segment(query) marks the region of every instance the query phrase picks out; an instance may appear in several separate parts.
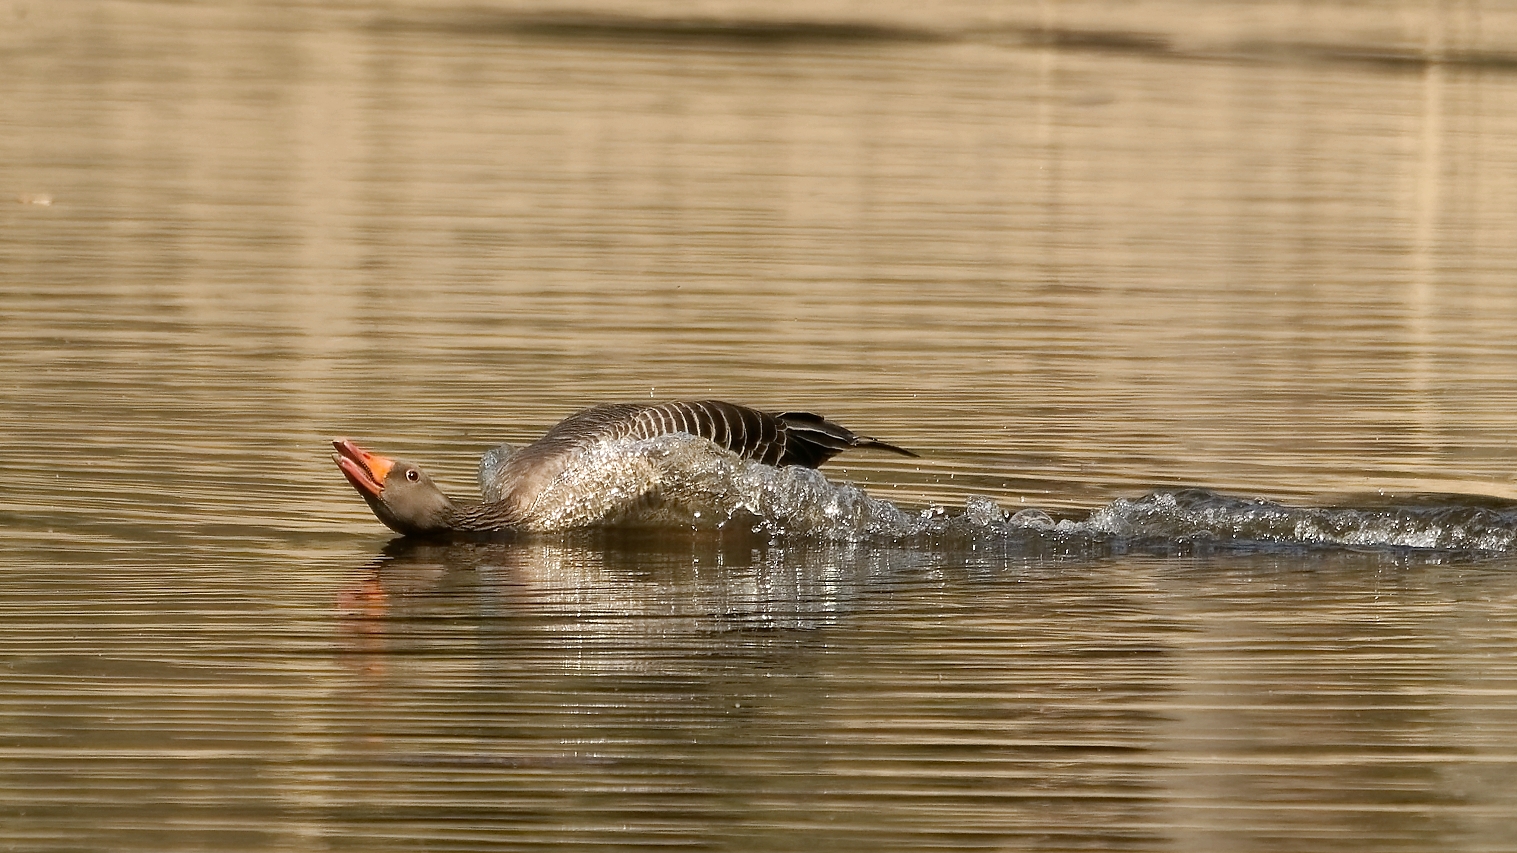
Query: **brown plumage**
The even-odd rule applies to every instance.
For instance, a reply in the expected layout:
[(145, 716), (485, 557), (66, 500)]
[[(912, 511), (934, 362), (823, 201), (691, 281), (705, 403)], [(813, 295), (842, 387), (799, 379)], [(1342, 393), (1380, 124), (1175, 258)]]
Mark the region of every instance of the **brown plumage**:
[(916, 453), (854, 432), (810, 412), (764, 412), (721, 401), (683, 401), (657, 404), (611, 404), (592, 407), (566, 418), (534, 443), (515, 451), (503, 446), (487, 453), (478, 474), (484, 502), (464, 503), (445, 496), (420, 467), (370, 454), (345, 439), (334, 441), (334, 461), (383, 523), (404, 536), (464, 531), (486, 532), (518, 529), (526, 525), (539, 494), (596, 443), (621, 439), (646, 439), (680, 432), (703, 438), (743, 458), (774, 466), (796, 465), (815, 469), (845, 449), (871, 448), (914, 457)]

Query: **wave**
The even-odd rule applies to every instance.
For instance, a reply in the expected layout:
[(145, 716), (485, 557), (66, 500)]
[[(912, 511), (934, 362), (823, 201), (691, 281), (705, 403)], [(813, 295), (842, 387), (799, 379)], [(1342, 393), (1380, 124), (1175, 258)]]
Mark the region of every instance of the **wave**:
[(1025, 548), (1117, 552), (1135, 548), (1391, 548), (1470, 552), (1505, 552), (1517, 548), (1517, 503), (1491, 498), (1464, 496), (1372, 497), (1348, 506), (1308, 507), (1192, 489), (1156, 491), (1137, 498), (1114, 500), (1081, 518), (1057, 518), (1037, 508), (1010, 513), (988, 498), (972, 497), (957, 509), (939, 506), (912, 512), (849, 484), (830, 481), (820, 471), (794, 467), (780, 469), (745, 461), (702, 440), (675, 434), (642, 441), (607, 442), (591, 450), (586, 461), (549, 486), (535, 509), (533, 529), (546, 532), (592, 527), (682, 527), (839, 541), (927, 539), (949, 537), (974, 543), (1020, 544)]

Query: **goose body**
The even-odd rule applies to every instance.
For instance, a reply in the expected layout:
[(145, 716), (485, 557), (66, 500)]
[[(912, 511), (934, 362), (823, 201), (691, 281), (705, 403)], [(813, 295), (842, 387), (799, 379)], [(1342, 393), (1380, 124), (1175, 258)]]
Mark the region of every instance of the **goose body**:
[(579, 462), (590, 448), (600, 443), (626, 439), (636, 440), (681, 433), (702, 438), (744, 459), (778, 467), (796, 465), (814, 469), (844, 450), (873, 448), (912, 457), (913, 452), (854, 432), (811, 412), (764, 412), (732, 403), (708, 400), (642, 404), (606, 404), (585, 409), (561, 421), (535, 442), (518, 449), (505, 444), (485, 452), (477, 475), (483, 500), (472, 504), (447, 497), (418, 466), (369, 453), (346, 439), (333, 441), (337, 466), (385, 525), (404, 535), (507, 531), (529, 527), (536, 503), (543, 490)]

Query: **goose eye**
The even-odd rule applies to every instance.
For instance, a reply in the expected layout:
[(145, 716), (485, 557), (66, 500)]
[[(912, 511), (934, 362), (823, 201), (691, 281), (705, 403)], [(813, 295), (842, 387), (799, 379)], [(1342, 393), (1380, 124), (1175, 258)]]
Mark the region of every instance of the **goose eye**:
[(406, 478), (408, 481), (415, 482), (419, 480), (419, 472), (415, 469), (408, 469), (405, 473)]

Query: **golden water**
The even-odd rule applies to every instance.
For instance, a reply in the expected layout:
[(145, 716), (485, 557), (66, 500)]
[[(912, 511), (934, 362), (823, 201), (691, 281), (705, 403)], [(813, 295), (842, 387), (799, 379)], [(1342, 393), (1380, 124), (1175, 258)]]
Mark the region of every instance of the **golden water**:
[(819, 411), (925, 457), (846, 456), (826, 470), (914, 510), (975, 495), (1071, 515), (1157, 487), (1191, 486), (1300, 503), (1348, 504), (1379, 492), (1517, 495), (1511, 468), (1517, 424), (1517, 21), (1501, 6), (1226, 5), (721, 4), (692, 19), (682, 6), (627, 1), (572, 15), (507, 4), (2, 2), (0, 20), (0, 845), (13, 850), (523, 849), (548, 844), (748, 850), (1023, 849), (1481, 851), (1517, 848), (1517, 561), (1508, 556), (1334, 550), (1083, 557), (983, 543), (815, 543), (647, 534), (397, 551), (326, 457), (334, 435), (420, 461), (462, 493), (483, 447), (530, 438), (578, 407), (601, 400), (702, 397)]

